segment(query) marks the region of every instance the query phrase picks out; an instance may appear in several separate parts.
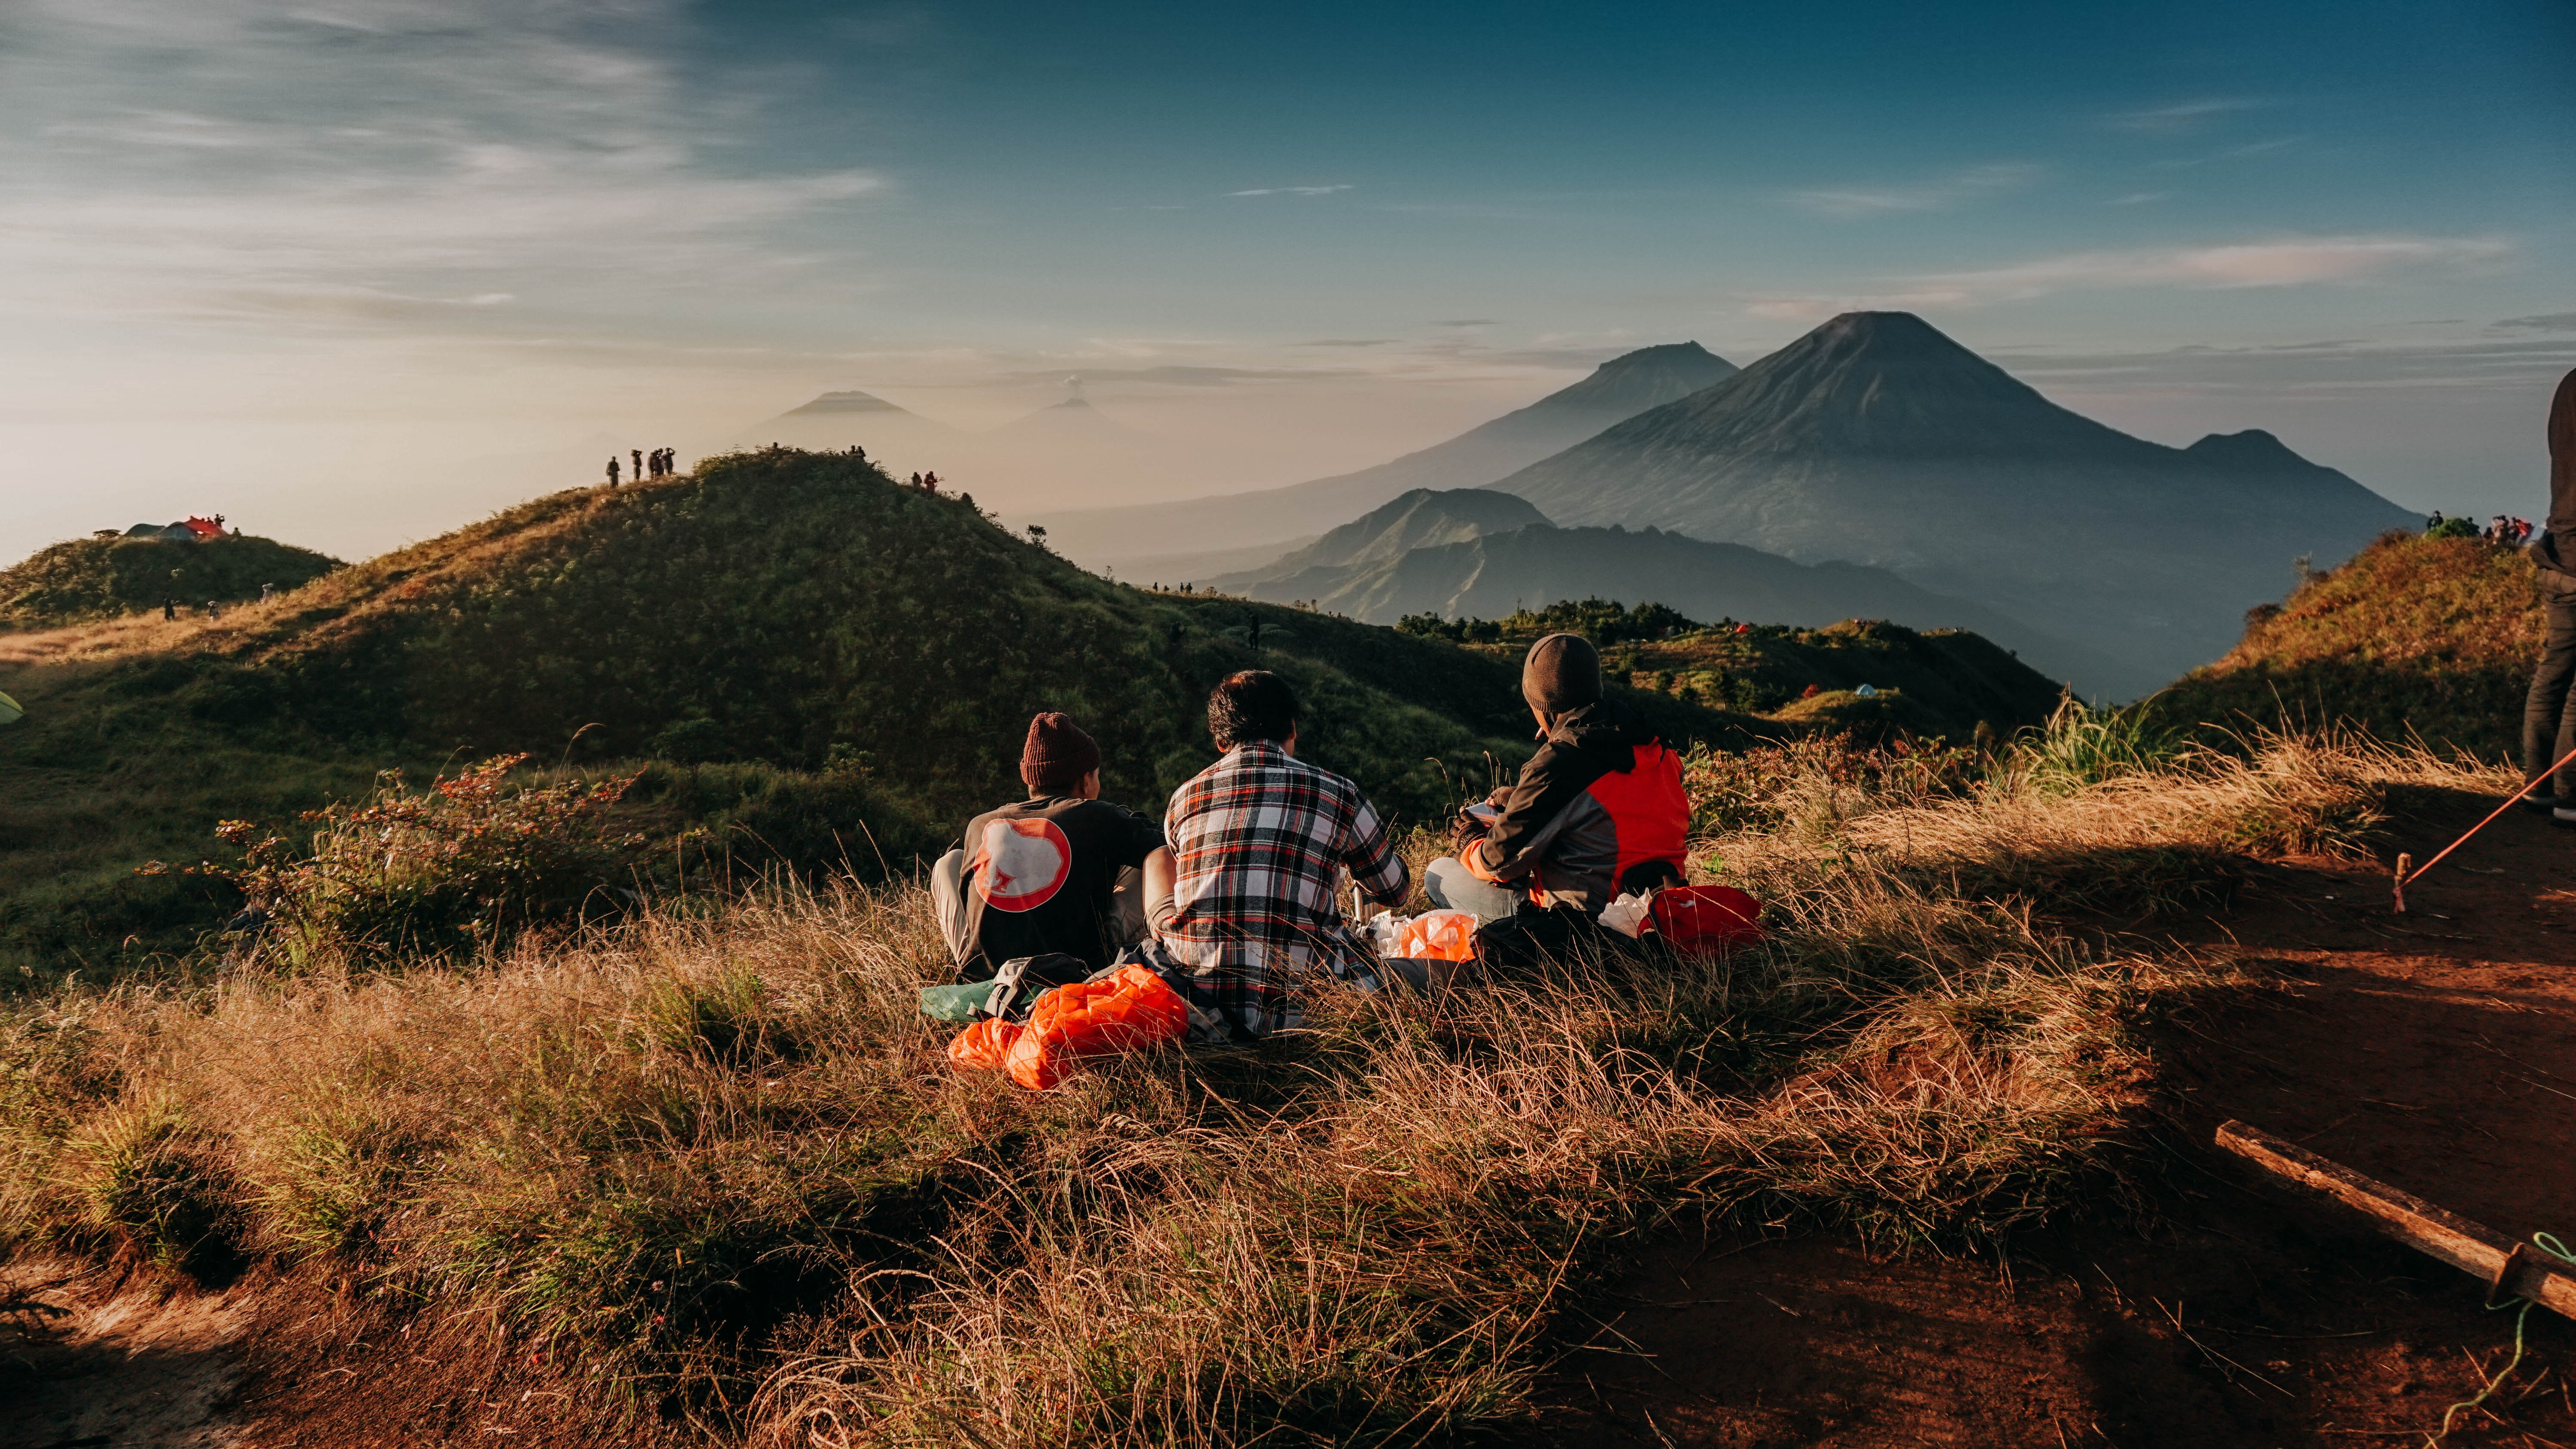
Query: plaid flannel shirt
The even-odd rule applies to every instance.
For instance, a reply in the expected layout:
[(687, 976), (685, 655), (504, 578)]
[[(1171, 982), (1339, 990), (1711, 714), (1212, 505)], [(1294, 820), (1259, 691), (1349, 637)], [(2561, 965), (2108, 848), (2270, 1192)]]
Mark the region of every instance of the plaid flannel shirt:
[(1319, 965), (1339, 976), (1374, 981), (1375, 959), (1349, 930), (1339, 910), (1337, 876), (1342, 866), (1369, 896), (1391, 905), (1409, 884), (1406, 864), (1391, 846), (1376, 812), (1351, 781), (1292, 758), (1276, 742), (1256, 741), (1238, 746), (1174, 792), (1167, 810), (1166, 832), (1175, 863), (1174, 918), (1160, 939), (1175, 959), (1191, 971), (1194, 1002), (1222, 1017), (1237, 1036), (1257, 1037), (1300, 1024), (1297, 980)]

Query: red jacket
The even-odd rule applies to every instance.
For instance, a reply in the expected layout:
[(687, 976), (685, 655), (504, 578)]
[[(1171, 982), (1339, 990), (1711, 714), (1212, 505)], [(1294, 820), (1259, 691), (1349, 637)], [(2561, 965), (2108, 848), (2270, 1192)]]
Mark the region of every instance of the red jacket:
[(1472, 874), (1492, 882), (1525, 885), (1540, 905), (1570, 905), (1595, 913), (1629, 890), (1682, 883), (1689, 813), (1677, 756), (1632, 709), (1606, 701), (1559, 716), (1504, 802), (1502, 817), (1461, 859)]

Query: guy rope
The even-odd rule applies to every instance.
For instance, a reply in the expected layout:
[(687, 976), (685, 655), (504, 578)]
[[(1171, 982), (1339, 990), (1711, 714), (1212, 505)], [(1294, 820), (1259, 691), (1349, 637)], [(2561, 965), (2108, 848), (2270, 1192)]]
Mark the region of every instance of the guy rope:
[(2490, 823), (2524, 799), (2539, 782), (2549, 780), (2561, 769), (2576, 761), (2576, 750), (2572, 750), (2510, 798), (2418, 869), (2409, 870), (2411, 856), (2401, 853), (2396, 860), (2394, 887), (2395, 913), (2402, 914), (2408, 912), (2403, 893), (2407, 884), (2423, 875)]

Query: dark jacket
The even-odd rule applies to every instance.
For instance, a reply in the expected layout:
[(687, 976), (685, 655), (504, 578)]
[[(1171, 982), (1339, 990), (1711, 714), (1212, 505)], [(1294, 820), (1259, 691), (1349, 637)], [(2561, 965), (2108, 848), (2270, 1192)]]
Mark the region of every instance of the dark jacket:
[(2576, 595), (2576, 371), (2571, 371), (2557, 387), (2548, 421), (2551, 502), (2544, 532), (2528, 548), (2540, 571), (2544, 592), (2555, 598)]
[(1054, 952), (1078, 958), (1094, 971), (1107, 965), (1115, 950), (1111, 898), (1120, 869), (1138, 866), (1165, 841), (1160, 823), (1109, 802), (1043, 795), (985, 813), (967, 825), (962, 844), (961, 907), (964, 932), (959, 981), (990, 980), (1005, 960)]
[(1471, 873), (1494, 882), (1527, 886), (1535, 904), (1573, 906), (1593, 914), (1629, 890), (1680, 883), (1690, 813), (1676, 756), (1637, 713), (1623, 704), (1605, 701), (1559, 715), (1503, 803), (1501, 819), (1461, 857)]

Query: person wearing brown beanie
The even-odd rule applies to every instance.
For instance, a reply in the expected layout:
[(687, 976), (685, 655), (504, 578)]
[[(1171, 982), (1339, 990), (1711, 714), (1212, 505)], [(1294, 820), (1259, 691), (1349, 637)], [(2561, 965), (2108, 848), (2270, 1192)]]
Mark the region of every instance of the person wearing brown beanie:
[(1169, 858), (1160, 824), (1148, 817), (1099, 799), (1103, 758), (1097, 741), (1061, 712), (1046, 712), (1031, 719), (1018, 767), (1030, 798), (980, 814), (966, 826), (961, 844), (945, 853), (930, 873), (934, 912), (956, 962), (960, 982), (990, 980), (1009, 959), (1055, 953), (1073, 957), (1095, 970), (1107, 966), (1120, 946), (1143, 940), (1145, 875), (1158, 856), (1167, 872)]
[(2549, 813), (2554, 824), (2576, 828), (2576, 765), (2552, 772), (2552, 765), (2576, 750), (2576, 617), (2576, 371), (2571, 371), (2557, 386), (2547, 424), (2551, 498), (2545, 531), (2528, 546), (2546, 622), (2544, 648), (2527, 695), (2523, 727), (2525, 808)]
[(1486, 922), (1538, 912), (1593, 918), (1622, 893), (1681, 883), (1689, 807), (1681, 783), (1678, 757), (1633, 707), (1606, 698), (1598, 650), (1580, 635), (1557, 633), (1539, 639), (1525, 656), (1521, 692), (1539, 729), (1540, 747), (1510, 786), (1460, 813), (1456, 829), (1459, 852), (1432, 862), (1424, 871), (1425, 892), (1439, 905), (1473, 912)]

